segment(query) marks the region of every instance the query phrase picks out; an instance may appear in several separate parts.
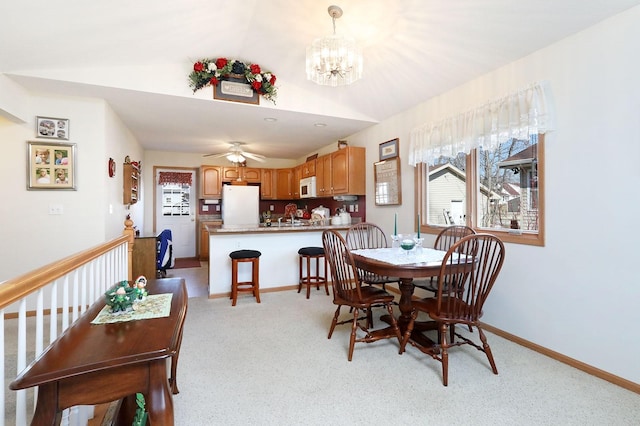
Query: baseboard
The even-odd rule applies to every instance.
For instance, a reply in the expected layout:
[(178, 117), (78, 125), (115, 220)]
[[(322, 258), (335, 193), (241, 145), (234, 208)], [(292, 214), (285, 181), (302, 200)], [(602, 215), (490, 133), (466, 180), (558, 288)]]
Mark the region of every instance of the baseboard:
[[(640, 384), (630, 381), (597, 368), (554, 351), (519, 337), (487, 324), (481, 323), (484, 330), (488, 331), (512, 342), (541, 354), (594, 376), (635, 393), (640, 394)], [(400, 294), (399, 290), (392, 286), (386, 286), (387, 290), (393, 293)], [(420, 298), (414, 295), (413, 298)]]
[(640, 384), (630, 381), (597, 368), (554, 351), (519, 337), (487, 324), (482, 323), (483, 329), (499, 336), (519, 345), (527, 348), (577, 369), (638, 394), (640, 394)]
[[(283, 286), (278, 287), (266, 288), (260, 288), (260, 293), (267, 293), (284, 291), (297, 290), (299, 285), (295, 285)], [(208, 297), (209, 299), (230, 298), (232, 293), (230, 292), (210, 294)]]

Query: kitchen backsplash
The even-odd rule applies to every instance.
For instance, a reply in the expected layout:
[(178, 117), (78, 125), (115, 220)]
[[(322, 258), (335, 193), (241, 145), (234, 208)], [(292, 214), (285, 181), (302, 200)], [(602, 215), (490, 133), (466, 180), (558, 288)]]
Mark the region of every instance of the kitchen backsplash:
[[(336, 209), (345, 209), (350, 214), (352, 218), (359, 218), (360, 221), (366, 221), (366, 196), (359, 196), (357, 201), (347, 202), (337, 201), (330, 197), (326, 198), (322, 198), (298, 200), (287, 201), (281, 200), (260, 200), (259, 205), (260, 213), (266, 211), (270, 211), (275, 218), (284, 215), (285, 207), (288, 204), (293, 203), (297, 205), (300, 210), (305, 208), (310, 212), (315, 208), (321, 205), (329, 209), (332, 216), (336, 214)], [(224, 200), (220, 200), (222, 204), (204, 204), (204, 200), (199, 200), (198, 220), (221, 220), (221, 210)], [(220, 206), (220, 210), (216, 209)], [(270, 209), (273, 205), (273, 210)]]

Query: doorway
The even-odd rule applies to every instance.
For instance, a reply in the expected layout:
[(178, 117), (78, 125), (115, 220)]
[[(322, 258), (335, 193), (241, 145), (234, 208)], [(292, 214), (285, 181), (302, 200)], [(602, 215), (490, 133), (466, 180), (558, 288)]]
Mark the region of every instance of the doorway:
[(171, 230), (172, 236), (173, 258), (190, 258), (196, 256), (196, 219), (197, 197), (195, 186), (196, 179), (195, 170), (164, 168), (156, 168), (155, 173), (156, 190), (155, 195), (155, 219), (157, 234), (165, 229)]

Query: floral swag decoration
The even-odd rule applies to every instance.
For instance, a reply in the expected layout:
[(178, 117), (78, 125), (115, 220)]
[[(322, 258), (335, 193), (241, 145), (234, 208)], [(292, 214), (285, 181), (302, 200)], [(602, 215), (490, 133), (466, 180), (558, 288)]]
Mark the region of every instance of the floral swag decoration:
[(270, 72), (263, 72), (258, 64), (247, 64), (237, 60), (229, 60), (225, 58), (218, 58), (216, 59), (202, 59), (194, 63), (193, 70), (189, 75), (190, 85), (194, 93), (198, 90), (209, 85), (217, 86), (220, 82), (221, 77), (229, 76), (243, 78), (250, 84), (253, 90), (275, 104), (275, 100), (277, 95), (277, 89), (275, 86), (276, 76)]

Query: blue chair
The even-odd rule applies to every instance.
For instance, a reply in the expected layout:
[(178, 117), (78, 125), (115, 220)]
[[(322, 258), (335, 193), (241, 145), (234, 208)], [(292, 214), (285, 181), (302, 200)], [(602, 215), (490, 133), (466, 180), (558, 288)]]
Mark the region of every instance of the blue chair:
[(160, 277), (166, 277), (166, 270), (174, 267), (175, 262), (173, 254), (172, 239), (172, 235), (171, 230), (165, 229), (156, 237), (157, 243), (157, 256), (156, 263), (157, 275)]

